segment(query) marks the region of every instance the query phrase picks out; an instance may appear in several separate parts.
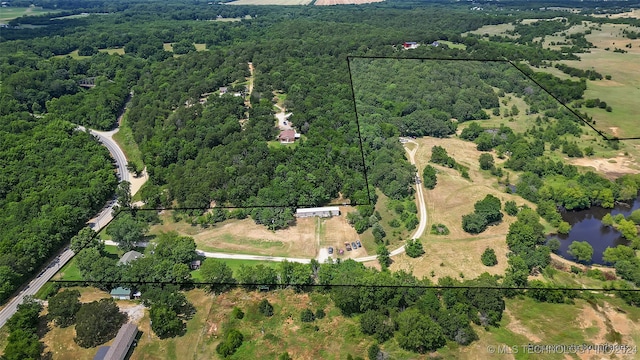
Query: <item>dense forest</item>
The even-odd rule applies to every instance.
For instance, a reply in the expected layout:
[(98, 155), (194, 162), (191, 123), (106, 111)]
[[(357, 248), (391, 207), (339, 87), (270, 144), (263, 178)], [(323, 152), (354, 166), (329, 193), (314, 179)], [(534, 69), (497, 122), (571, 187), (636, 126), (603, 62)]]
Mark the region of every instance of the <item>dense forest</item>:
[[(278, 9), (181, 3), (101, 2), (82, 3), (51, 0), (42, 6), (69, 10), (60, 14), (23, 17), (12, 21), (0, 36), (2, 142), (3, 174), (0, 202), (3, 228), (3, 297), (67, 241), (113, 193), (116, 181), (106, 151), (88, 135), (73, 130), (77, 124), (99, 129), (111, 129), (128, 98), (132, 96), (127, 118), (152, 180), (143, 188), (143, 198), (149, 205), (202, 208), (215, 204), (229, 206), (280, 206), (249, 211), (254, 220), (275, 229), (289, 225), (295, 205), (323, 205), (340, 198), (361, 205), (375, 200), (374, 187), (392, 199), (411, 198), (416, 169), (408, 163), (396, 138), (398, 134), (447, 136), (457, 128), (450, 118), (460, 121), (483, 119), (498, 99), (491, 86), (523, 96), (531, 112), (557, 119), (534, 129), (563, 147), (552, 131), (581, 132), (581, 127), (559, 110), (547, 95), (528, 86), (519, 70), (500, 63), (496, 69), (484, 71), (471, 64), (439, 69), (429, 89), (457, 78), (466, 89), (459, 92), (441, 91), (427, 102), (416, 98), (420, 92), (398, 91), (384, 78), (386, 69), (393, 69), (413, 80), (426, 76), (427, 68), (383, 65), (361, 60), (354, 64), (356, 84), (362, 75), (384, 85), (391, 99), (373, 99), (366, 81), (358, 83), (359, 109), (366, 115), (358, 128), (351, 99), (347, 55), (408, 56), (447, 58), (528, 60), (530, 64), (575, 57), (571, 52), (541, 49), (537, 44), (460, 35), (485, 25), (518, 20), (510, 11), (495, 10), (489, 15), (454, 6), (391, 3), (354, 8), (283, 7)], [(481, 131), (469, 137), (487, 149), (498, 148), (513, 153), (507, 165), (514, 170), (537, 173), (530, 158), (541, 145), (505, 130), (504, 136), (489, 139)], [(286, 94), (285, 106), (292, 112), (291, 122), (305, 138), (294, 147), (268, 146), (277, 134), (272, 108), (274, 92)], [(585, 84), (532, 72), (522, 65), (523, 70), (564, 102), (581, 98)], [(218, 87), (242, 84), (247, 76), (249, 61), (255, 65), (255, 85), (250, 108), (233, 96), (216, 96)], [(408, 39), (428, 43), (441, 39), (465, 44), (466, 49), (423, 46), (408, 54), (395, 47)], [(517, 26), (520, 36), (551, 33), (567, 25), (551, 22), (535, 26)], [(235, 22), (215, 22), (217, 16), (243, 18)], [(83, 12), (105, 14), (71, 18), (63, 16)], [(548, 10), (543, 17), (553, 18), (561, 13)], [(193, 44), (205, 44), (206, 51), (195, 51)], [(180, 57), (164, 47), (173, 43)], [(573, 24), (580, 15), (571, 15), (568, 22)], [(64, 56), (78, 49), (78, 56)], [(34, 163), (33, 171), (23, 165)]]

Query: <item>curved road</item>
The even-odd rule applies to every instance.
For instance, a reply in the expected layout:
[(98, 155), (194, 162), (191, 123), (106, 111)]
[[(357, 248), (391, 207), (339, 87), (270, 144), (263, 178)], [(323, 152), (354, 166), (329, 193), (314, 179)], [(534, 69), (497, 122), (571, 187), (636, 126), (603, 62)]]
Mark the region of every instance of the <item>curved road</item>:
[[(420, 220), (418, 227), (410, 239), (417, 239), (421, 237), (426, 229), (427, 221), (426, 205), (423, 194), (423, 186), (417, 182), (416, 185), (416, 196), (418, 201)], [(410, 150), (406, 147), (404, 147), (409, 156), (410, 163), (415, 165), (415, 154), (417, 151), (419, 144), (413, 140), (407, 139), (405, 141), (416, 145), (415, 149)], [(353, 260), (360, 262), (365, 262), (377, 260), (377, 255), (371, 255), (371, 256), (356, 258)], [(390, 256), (399, 255), (405, 251), (405, 245), (403, 245), (398, 248), (390, 252)]]
[[(50, 261), (46, 268), (35, 278), (22, 288), (18, 295), (11, 299), (0, 312), (0, 328), (4, 326), (6, 322), (16, 311), (19, 304), (23, 302), (25, 296), (32, 296), (47, 282), (73, 257), (74, 253), (66, 247), (63, 251)], [(112, 137), (118, 130), (118, 128), (108, 132), (102, 132), (89, 129), (89, 133), (93, 135), (108, 149), (115, 161), (117, 169), (118, 177), (120, 181), (129, 181), (130, 175), (127, 169), (127, 161), (124, 154)], [(91, 222), (93, 230), (97, 232), (101, 230), (112, 218), (111, 212), (116, 201), (110, 201)], [(78, 126), (78, 130), (86, 131), (86, 127)]]

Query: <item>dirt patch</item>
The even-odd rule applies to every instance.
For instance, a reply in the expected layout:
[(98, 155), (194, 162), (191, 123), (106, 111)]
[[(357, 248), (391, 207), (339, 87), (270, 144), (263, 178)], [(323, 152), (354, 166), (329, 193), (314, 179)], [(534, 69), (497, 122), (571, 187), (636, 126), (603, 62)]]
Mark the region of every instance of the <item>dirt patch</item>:
[(380, 2), (385, 1), (383, 0), (316, 0), (315, 5), (321, 6), (330, 5), (334, 5), (353, 4), (362, 4)]
[(133, 304), (129, 302), (119, 302), (118, 304), (120, 311), (128, 315), (129, 321), (138, 324), (145, 314), (145, 306), (138, 304)]
[(146, 182), (149, 178), (147, 171), (145, 166), (145, 168), (140, 176), (136, 177), (135, 178), (134, 173), (130, 172), (129, 173), (129, 181), (131, 184), (131, 196), (135, 195)]
[[(330, 256), (334, 258), (343, 258), (343, 259), (367, 256), (368, 254), (364, 247), (357, 248), (351, 251), (346, 251), (344, 243), (348, 242), (350, 243), (360, 239), (359, 236), (355, 230), (346, 220), (346, 212), (354, 211), (353, 207), (345, 210), (341, 209), (342, 216), (326, 219), (317, 219), (320, 223), (319, 236), (321, 248), (330, 246), (334, 247), (334, 254)], [(343, 248), (344, 252), (344, 255), (339, 255), (338, 250)]]
[(528, 329), (516, 318), (512, 314), (509, 309), (505, 309), (504, 314), (509, 320), (509, 322), (506, 328), (513, 332), (524, 336), (530, 341), (534, 343), (541, 343), (541, 338), (532, 333), (532, 331)]
[(632, 158), (624, 156), (617, 156), (609, 159), (601, 158), (580, 158), (569, 160), (570, 163), (574, 165), (593, 168), (598, 172), (604, 174), (606, 177), (611, 178), (619, 177), (621, 174), (636, 173), (638, 172), (638, 165)]

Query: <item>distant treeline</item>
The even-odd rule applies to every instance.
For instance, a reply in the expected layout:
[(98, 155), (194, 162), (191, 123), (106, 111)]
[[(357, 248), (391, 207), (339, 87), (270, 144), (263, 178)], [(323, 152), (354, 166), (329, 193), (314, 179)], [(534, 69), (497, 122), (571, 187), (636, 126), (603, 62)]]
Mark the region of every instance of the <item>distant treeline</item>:
[(590, 80), (600, 80), (604, 77), (601, 74), (594, 70), (584, 70), (576, 68), (560, 63), (556, 63), (554, 67), (571, 76), (579, 77), (582, 78), (586, 78)]

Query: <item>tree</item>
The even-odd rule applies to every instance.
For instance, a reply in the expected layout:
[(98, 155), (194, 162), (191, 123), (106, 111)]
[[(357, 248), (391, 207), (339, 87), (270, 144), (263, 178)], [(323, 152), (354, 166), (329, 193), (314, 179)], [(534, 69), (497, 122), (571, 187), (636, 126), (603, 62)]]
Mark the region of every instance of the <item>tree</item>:
[(511, 108), (511, 115), (513, 116), (517, 116), (519, 114), (519, 110), (517, 106), (514, 103)]
[(619, 245), (615, 247), (607, 247), (603, 254), (603, 260), (608, 263), (613, 264), (621, 260), (633, 260), (636, 256), (635, 251), (631, 247), (623, 245)]
[(425, 353), (429, 351), (433, 351), (445, 345), (446, 343), (441, 327), (428, 317), (422, 314), (417, 309), (410, 309), (401, 313), (398, 318), (398, 324), (399, 328), (396, 336), (396, 340), (401, 348), (420, 353)]
[(260, 313), (267, 317), (271, 317), (273, 314), (273, 307), (269, 302), (268, 300), (264, 299), (259, 303), (259, 304), (258, 308)]
[(124, 251), (129, 251), (135, 248), (136, 243), (142, 240), (146, 231), (147, 226), (137, 221), (132, 217), (130, 213), (120, 213), (117, 217), (106, 229), (106, 233), (112, 237), (113, 241), (117, 242), (120, 249)]
[(377, 249), (377, 258), (380, 264), (383, 269), (387, 269), (390, 266), (391, 262), (390, 253), (384, 244), (380, 244)]
[(239, 331), (235, 329), (231, 329), (226, 334), (223, 341), (216, 346), (216, 352), (224, 358), (231, 356), (242, 344), (244, 339), (243, 335)]
[(168, 259), (175, 263), (189, 264), (190, 262), (196, 258), (196, 245), (193, 238), (185, 236), (180, 236), (176, 231), (166, 233), (162, 233), (157, 237), (153, 247), (154, 255), (160, 259)]
[(601, 221), (603, 225), (608, 226), (613, 226), (614, 224), (614, 220), (611, 214), (609, 213), (608, 213), (604, 215)]
[(423, 173), (423, 183), (426, 189), (434, 189), (437, 183), (437, 172), (435, 168), (430, 165), (428, 165), (424, 168)]
[(637, 238), (638, 234), (638, 231), (636, 226), (634, 222), (629, 220), (623, 219), (615, 226), (617, 230), (621, 232), (623, 236), (624, 237), (629, 240), (633, 240)]
[(587, 242), (574, 241), (569, 247), (568, 253), (576, 258), (580, 262), (590, 262), (592, 258), (593, 252), (593, 247)]
[(96, 237), (96, 233), (92, 229), (88, 227), (83, 227), (75, 236), (71, 238), (70, 249), (76, 253), (83, 249), (88, 247), (92, 247), (96, 248), (102, 252), (104, 244)]
[(475, 213), (470, 213), (472, 214), (462, 215), (462, 227), (464, 231), (473, 234), (477, 234), (482, 232), (486, 229), (488, 224), (487, 219), (483, 216), (479, 214)]
[(629, 215), (628, 220), (633, 221), (636, 225), (640, 225), (640, 209), (636, 209), (638, 210), (635, 210)]
[(41, 359), (41, 353), (44, 346), (39, 341), (37, 334), (26, 330), (18, 329), (9, 334), (2, 358), (4, 360), (37, 360)]
[(571, 230), (571, 226), (568, 222), (564, 221), (561, 221), (559, 224), (557, 229), (558, 233), (563, 234), (569, 234), (569, 233)]
[(447, 150), (440, 146), (436, 146), (432, 147), (432, 154), (430, 160), (431, 162), (451, 168), (455, 167), (455, 160), (447, 155)]
[(510, 216), (515, 216), (517, 215), (519, 210), (515, 202), (516, 201), (506, 201), (504, 205), (504, 211)]
[(79, 300), (80, 296), (80, 292), (77, 290), (63, 290), (49, 299), (48, 306), (48, 316), (54, 320), (59, 327), (67, 327), (71, 325), (75, 322), (77, 312), (81, 309), (81, 304)]
[(88, 348), (97, 346), (106, 342), (114, 337), (123, 323), (127, 320), (127, 315), (120, 312), (114, 300), (110, 298), (83, 304), (76, 316), (76, 336), (74, 339), (78, 345), (84, 348)]
[(118, 200), (118, 205), (122, 208), (131, 208), (131, 197), (132, 199), (131, 191), (131, 183), (127, 181), (121, 181), (118, 185), (116, 192), (116, 196)]
[(484, 265), (487, 266), (493, 266), (497, 264), (498, 263), (496, 255), (494, 249), (487, 247), (481, 256), (481, 260)]
[(413, 239), (408, 239), (405, 246), (405, 250), (408, 257), (416, 258), (424, 254), (425, 252), (421, 243), (419, 239), (411, 240)]
[(38, 325), (39, 315), (42, 310), (42, 305), (31, 297), (25, 297), (25, 299), (22, 303), (18, 305), (16, 313), (7, 321), (6, 325), (10, 332), (13, 332), (17, 330), (23, 330), (31, 333), (35, 333)]
[(386, 233), (381, 224), (377, 222), (373, 225), (372, 232), (376, 243), (381, 244), (383, 241), (384, 237), (386, 237)]
[(560, 240), (554, 237), (547, 242), (547, 246), (548, 246), (551, 252), (557, 253), (558, 249), (559, 250), (561, 243), (560, 245)]
[(223, 292), (231, 288), (236, 282), (233, 276), (233, 271), (225, 262), (215, 259), (208, 258), (203, 261), (200, 270), (203, 280), (210, 286), (212, 291), (217, 292), (215, 291)]
[(488, 153), (482, 153), (479, 158), (480, 168), (483, 170), (489, 170), (494, 167), (494, 159), (492, 155)]
[(151, 307), (150, 312), (151, 327), (155, 334), (161, 339), (178, 336), (183, 334), (186, 328), (185, 324), (174, 310), (164, 305), (155, 305)]
[(500, 200), (496, 197), (488, 193), (483, 200), (479, 201), (474, 204), (475, 212), (485, 218), (488, 224), (489, 224), (501, 221), (503, 214), (502, 216), (501, 210), (502, 206)]

